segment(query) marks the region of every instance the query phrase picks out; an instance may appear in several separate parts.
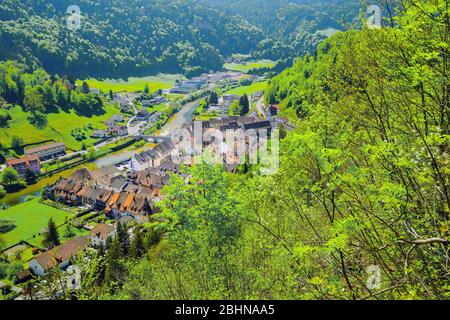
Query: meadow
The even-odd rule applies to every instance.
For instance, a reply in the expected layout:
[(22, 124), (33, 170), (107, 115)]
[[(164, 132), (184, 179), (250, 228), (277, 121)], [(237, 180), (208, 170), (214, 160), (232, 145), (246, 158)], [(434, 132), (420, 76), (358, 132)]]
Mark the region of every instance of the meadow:
[[(160, 74), (155, 76), (139, 77), (131, 77), (126, 80), (122, 79), (89, 79), (85, 80), (90, 88), (94, 88), (100, 90), (105, 93), (108, 93), (110, 89), (114, 92), (132, 92), (143, 91), (146, 85), (148, 85), (151, 93), (153, 93), (161, 89), (169, 89), (174, 87), (176, 80), (184, 79), (183, 76), (176, 74)], [(81, 84), (82, 80), (77, 82)]]
[(83, 142), (88, 146), (97, 140), (90, 138), (91, 130), (86, 130), (87, 139), (78, 142), (71, 134), (71, 130), (85, 127), (91, 123), (94, 129), (102, 129), (106, 128), (104, 121), (108, 120), (112, 115), (121, 113), (119, 109), (111, 105), (105, 105), (103, 114), (99, 115), (91, 115), (89, 116), (76, 114), (74, 110), (64, 111), (60, 109), (58, 113), (51, 113), (47, 114), (48, 125), (45, 128), (39, 129), (29, 123), (27, 118), (28, 114), (22, 110), (21, 106), (15, 106), (6, 111), (10, 114), (12, 119), (8, 123), (8, 127), (0, 129), (0, 142), (5, 146), (10, 146), (11, 136), (20, 136), (23, 140), (25, 144), (36, 143), (46, 140), (50, 140), (61, 141), (65, 143), (68, 149), (75, 150), (81, 150)]
[(224, 93), (228, 94), (232, 94), (239, 95), (241, 96), (245, 94), (250, 95), (260, 91), (264, 91), (266, 88), (268, 83), (267, 81), (263, 81), (261, 82), (257, 82), (252, 84), (248, 86), (241, 86), (230, 90)]
[(264, 60), (260, 60), (247, 62), (239, 63), (226, 63), (224, 66), (225, 69), (233, 71), (239, 71), (244, 73), (248, 73), (249, 71), (253, 69), (270, 68), (274, 67), (277, 63), (271, 60), (266, 59)]
[(52, 217), (57, 225), (64, 223), (65, 219), (71, 216), (72, 213), (43, 204), (36, 198), (5, 210), (0, 210), (0, 219), (5, 218), (14, 220), (16, 228), (2, 235), (5, 242), (5, 246), (8, 247), (24, 240), (40, 246), (37, 240), (42, 239), (39, 234), (46, 228), (49, 218)]

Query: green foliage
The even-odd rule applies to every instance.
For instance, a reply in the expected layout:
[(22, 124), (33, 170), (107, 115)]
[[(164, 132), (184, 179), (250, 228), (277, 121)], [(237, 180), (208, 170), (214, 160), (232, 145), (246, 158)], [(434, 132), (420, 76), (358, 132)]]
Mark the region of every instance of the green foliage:
[(63, 238), (68, 239), (69, 239), (75, 236), (76, 234), (73, 229), (73, 228), (70, 224), (66, 224), (65, 229), (64, 227)]
[(13, 168), (7, 167), (9, 168), (5, 168), (1, 173), (1, 181), (3, 185), (11, 185), (16, 184), (19, 180), (18, 174)]
[(250, 107), (249, 99), (247, 95), (248, 94), (244, 94), (244, 95), (240, 97), (239, 103), (242, 107), (242, 110), (240, 115), (244, 115), (248, 114)]
[(47, 247), (58, 246), (60, 243), (58, 231), (55, 223), (52, 217), (50, 217), (48, 223), (46, 231), (44, 233), (44, 238), (42, 242), (43, 245)]
[(15, 149), (14, 150), (18, 151), (22, 148), (23, 144), (23, 139), (21, 137), (17, 136), (12, 136), (11, 139), (11, 148)]
[(130, 245), (130, 256), (134, 259), (138, 259), (142, 257), (145, 253), (145, 248), (143, 236), (139, 226), (135, 226), (133, 233), (133, 238)]
[(213, 90), (214, 91), (211, 91), (209, 96), (208, 99), (208, 104), (211, 105), (217, 105), (218, 103), (218, 96), (217, 92)]
[(0, 233), (6, 233), (12, 230), (16, 227), (14, 220), (8, 219), (0, 219)]
[(228, 111), (228, 115), (232, 116), (236, 115), (240, 115), (241, 114), (243, 109), (241, 103), (240, 105), (239, 100), (235, 100), (230, 106)]

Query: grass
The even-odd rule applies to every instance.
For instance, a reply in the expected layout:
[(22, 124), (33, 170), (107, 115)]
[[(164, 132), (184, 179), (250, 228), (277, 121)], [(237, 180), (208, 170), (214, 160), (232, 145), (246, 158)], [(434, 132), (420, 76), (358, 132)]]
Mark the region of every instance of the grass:
[[(69, 240), (80, 236), (85, 236), (91, 233), (90, 232), (90, 231), (84, 229), (80, 229), (73, 227), (72, 228), (73, 236), (72, 236), (68, 238), (64, 238), (64, 232), (66, 227), (67, 226), (63, 225), (57, 228), (58, 230), (59, 238), (61, 242), (61, 244), (63, 244)], [(39, 235), (28, 241), (33, 245), (39, 247), (43, 246), (41, 245), (43, 240), (44, 239), (42, 235)], [(23, 256), (21, 260), (25, 262), (30, 260), (30, 258), (29, 257), (26, 261)]]
[(20, 106), (11, 107), (7, 112), (11, 115), (12, 120), (8, 122), (9, 126), (0, 130), (0, 142), (5, 146), (9, 146), (12, 135), (19, 136), (23, 138), (25, 144), (36, 143), (46, 140), (63, 141), (70, 150), (80, 150), (83, 142), (88, 146), (97, 140), (89, 138), (91, 132), (88, 129), (87, 134), (88, 138), (82, 141), (77, 141), (71, 134), (72, 129), (85, 128), (90, 122), (94, 129), (105, 129), (104, 121), (108, 120), (113, 115), (121, 112), (115, 107), (110, 105), (105, 105), (104, 114), (100, 115), (85, 116), (76, 114), (74, 110), (66, 112), (61, 110), (57, 113), (49, 113), (47, 116), (48, 124), (44, 129), (39, 129), (30, 124), (27, 118), (28, 114), (22, 110)]
[(248, 73), (249, 71), (253, 69), (270, 68), (274, 67), (277, 63), (271, 60), (266, 59), (264, 60), (260, 60), (241, 63), (228, 63), (224, 65), (224, 68), (228, 70), (235, 71), (239, 71), (244, 73)]
[[(40, 203), (38, 198), (36, 198), (0, 212), (0, 218), (14, 219), (16, 226), (16, 228), (7, 233), (3, 234), (2, 236), (5, 241), (5, 246), (8, 247), (17, 243), (23, 240), (34, 243), (36, 239), (39, 239), (39, 235), (46, 226), (50, 217), (52, 217), (57, 225), (62, 224), (71, 213), (45, 205), (45, 204)], [(36, 245), (40, 245), (40, 243), (36, 243)]]
[(266, 89), (268, 82), (266, 81), (262, 81), (264, 82), (257, 82), (252, 84), (248, 86), (241, 86), (230, 90), (225, 93), (228, 94), (233, 94), (242, 96), (244, 94), (250, 94), (250, 95), (260, 91), (264, 91)]
[[(102, 80), (96, 79), (91, 79), (85, 80), (90, 88), (95, 88), (107, 93), (111, 90), (114, 92), (132, 92), (143, 91), (147, 83), (149, 87), (151, 92), (155, 92), (161, 89), (169, 89), (175, 86), (175, 81), (183, 77), (177, 74), (160, 74), (156, 76), (138, 77), (131, 77), (126, 80), (120, 79), (106, 79)], [(79, 83), (83, 83), (80, 80)]]

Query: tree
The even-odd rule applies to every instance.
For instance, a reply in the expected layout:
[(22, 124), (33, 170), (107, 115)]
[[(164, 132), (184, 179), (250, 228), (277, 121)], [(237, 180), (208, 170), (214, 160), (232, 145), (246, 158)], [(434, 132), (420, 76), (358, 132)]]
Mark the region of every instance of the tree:
[(86, 153), (86, 158), (90, 160), (94, 160), (96, 155), (96, 151), (95, 148), (92, 147), (88, 149)]
[(90, 89), (88, 83), (85, 81), (83, 81), (82, 85), (81, 92), (85, 94), (89, 94), (90, 93)]
[(44, 99), (39, 87), (32, 87), (26, 91), (23, 103), (26, 111), (30, 112), (30, 113), (34, 114), (37, 112), (44, 112), (45, 108)]
[(218, 103), (218, 95), (216, 91), (211, 91), (209, 96), (208, 99), (208, 104), (211, 105), (217, 105)]
[(124, 223), (118, 222), (117, 225), (117, 235), (118, 243), (120, 244), (122, 253), (128, 256), (130, 245), (130, 241), (129, 236), (126, 225)]
[(44, 232), (44, 236), (43, 245), (47, 247), (58, 246), (60, 243), (58, 231), (55, 223), (53, 219), (53, 218), (50, 217), (48, 223), (46, 231)]
[(109, 92), (109, 96), (112, 101), (114, 98), (114, 94), (112, 90), (110, 88)]
[(240, 97), (239, 104), (242, 106), (241, 113), (242, 116), (248, 114), (250, 106), (249, 99), (247, 95), (248, 94), (244, 94), (244, 95)]
[(146, 94), (146, 95), (150, 93), (150, 89), (148, 84), (146, 84), (144, 88), (144, 94)]
[(10, 185), (15, 184), (19, 181), (19, 177), (17, 171), (16, 172), (13, 168), (9, 168), (9, 167), (3, 170), (1, 174), (1, 178), (2, 184), (6, 185)]
[(63, 237), (66, 239), (67, 239), (71, 238), (75, 236), (75, 232), (73, 230), (72, 226), (68, 223), (65, 228), (64, 231)]
[(32, 184), (36, 182), (36, 174), (32, 169), (28, 168), (26, 168), (24, 172), (24, 178), (27, 184)]
[(22, 148), (23, 144), (23, 139), (21, 137), (14, 135), (11, 138), (11, 146), (14, 150), (18, 151)]
[(242, 107), (239, 102), (240, 101), (236, 100), (230, 105), (228, 112), (228, 115), (232, 116), (237, 115), (241, 115), (242, 111)]
[(131, 258), (136, 259), (138, 259), (142, 257), (145, 253), (145, 248), (142, 233), (139, 226), (135, 226), (133, 234), (134, 236), (131, 243), (130, 248), (130, 254)]
[(124, 269), (121, 259), (123, 259), (124, 252), (123, 251), (123, 246), (120, 242), (119, 237), (115, 237), (110, 243), (108, 247), (106, 258), (105, 282), (105, 283), (110, 284), (113, 282), (122, 280)]

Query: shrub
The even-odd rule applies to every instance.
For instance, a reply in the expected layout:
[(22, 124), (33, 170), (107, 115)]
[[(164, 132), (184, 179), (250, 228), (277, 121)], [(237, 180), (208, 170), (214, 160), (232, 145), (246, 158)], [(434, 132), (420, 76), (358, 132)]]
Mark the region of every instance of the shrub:
[(9, 219), (0, 219), (0, 233), (6, 233), (14, 229), (16, 226), (14, 221)]

